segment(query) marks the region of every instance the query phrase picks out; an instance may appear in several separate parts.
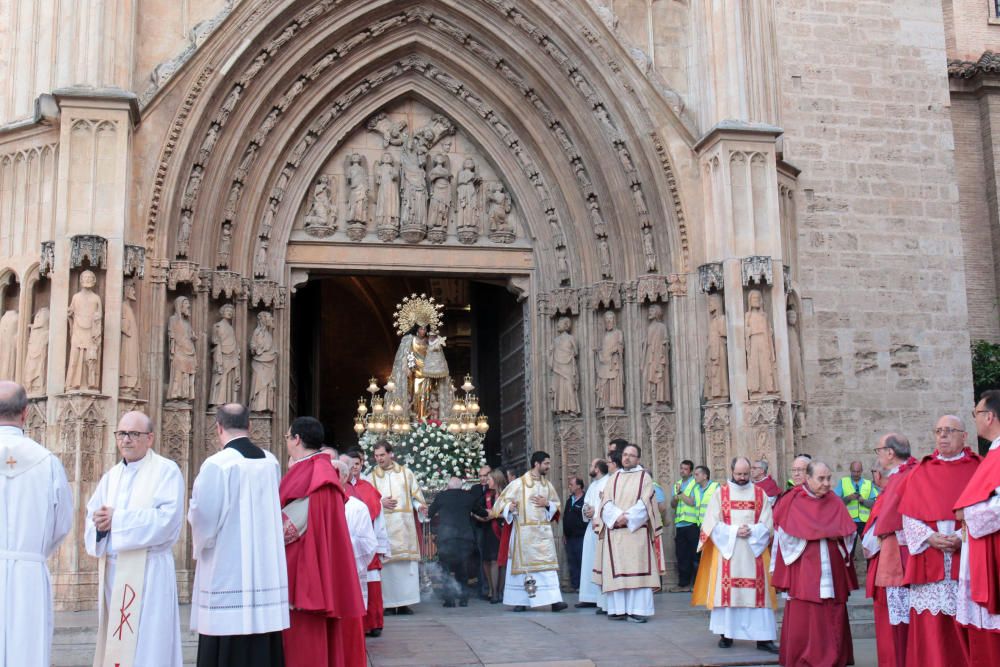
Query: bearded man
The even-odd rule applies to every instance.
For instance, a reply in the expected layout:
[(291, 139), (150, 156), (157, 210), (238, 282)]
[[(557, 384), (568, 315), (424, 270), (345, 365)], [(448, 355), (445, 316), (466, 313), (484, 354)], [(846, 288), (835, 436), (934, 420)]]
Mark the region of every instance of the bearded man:
[(750, 483), (751, 463), (746, 457), (736, 457), (731, 462), (732, 479), (710, 498), (701, 528), (699, 545), (702, 555), (691, 603), (711, 609), (710, 632), (720, 635), (720, 648), (731, 648), (734, 639), (755, 641), (759, 650), (777, 653), (774, 609), (776, 604), (770, 585), (768, 548), (772, 537), (772, 513), (770, 500), (762, 487)]

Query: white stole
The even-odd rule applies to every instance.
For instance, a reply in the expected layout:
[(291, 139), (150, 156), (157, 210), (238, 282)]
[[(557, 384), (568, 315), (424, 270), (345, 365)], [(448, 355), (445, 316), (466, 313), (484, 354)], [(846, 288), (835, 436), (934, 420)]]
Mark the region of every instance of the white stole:
[[(136, 652), (148, 549), (137, 549), (118, 553), (110, 603), (121, 600), (119, 607), (120, 617), (116, 623), (109, 623), (109, 601), (105, 600), (105, 582), (107, 563), (107, 553), (100, 558), (98, 570), (99, 574), (99, 625), (94, 667), (133, 667)], [(162, 459), (149, 449), (132, 485), (130, 509), (149, 509), (152, 505)], [(106, 498), (109, 508), (117, 499), (119, 486), (125, 467), (116, 465), (109, 473)]]

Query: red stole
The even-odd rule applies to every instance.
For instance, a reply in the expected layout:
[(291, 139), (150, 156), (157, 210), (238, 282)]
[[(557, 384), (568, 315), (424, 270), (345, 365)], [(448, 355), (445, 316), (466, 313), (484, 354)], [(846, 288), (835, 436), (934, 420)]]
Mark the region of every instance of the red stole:
[(863, 534), (871, 529), (880, 539), (881, 548), (879, 552), (869, 560), (868, 573), (866, 580), (866, 595), (874, 599), (875, 587), (902, 586), (906, 561), (908, 554), (906, 547), (900, 547), (895, 531), (902, 530), (902, 516), (898, 510), (902, 490), (906, 479), (917, 464), (916, 458), (910, 457), (895, 473), (888, 477), (873, 507)]
[(283, 508), (291, 501), (309, 497), (307, 530), (300, 539), (286, 545), (288, 576), (289, 604), (294, 609), (317, 612), (331, 618), (360, 618), (366, 613), (357, 579), (353, 552), (344, 510), (345, 496), (339, 480), (339, 475), (327, 456), (317, 455), (301, 461), (290, 467), (279, 487), (280, 501)]
[[(365, 503), (373, 522), (375, 521), (382, 510), (381, 501), (381, 493), (368, 481), (359, 478), (352, 484), (350, 483), (345, 486), (345, 493), (349, 496), (355, 497)], [(379, 554), (375, 554), (367, 569), (370, 571), (382, 569), (382, 564), (378, 555)]]
[(780, 495), (781, 491), (774, 479), (769, 475), (753, 484), (759, 488), (761, 488), (768, 497), (775, 497)]
[[(898, 509), (899, 513), (921, 521), (936, 531), (936, 521), (955, 520), (953, 507), (959, 495), (969, 482), (980, 462), (980, 457), (965, 447), (963, 457), (953, 461), (943, 461), (937, 457), (937, 451), (923, 458), (920, 464), (907, 476)], [(920, 554), (911, 554), (906, 565), (904, 584), (928, 584), (948, 579), (957, 580), (960, 566), (960, 558), (957, 552), (953, 554), (951, 572), (944, 572), (944, 552), (934, 548), (928, 548)]]
[[(991, 614), (1000, 614), (1000, 530), (980, 538), (969, 537), (965, 547), (969, 550), (969, 563), (971, 599), (985, 608)], [(962, 509), (989, 500), (1000, 483), (1000, 448), (995, 448), (989, 452), (956, 502), (955, 509)]]

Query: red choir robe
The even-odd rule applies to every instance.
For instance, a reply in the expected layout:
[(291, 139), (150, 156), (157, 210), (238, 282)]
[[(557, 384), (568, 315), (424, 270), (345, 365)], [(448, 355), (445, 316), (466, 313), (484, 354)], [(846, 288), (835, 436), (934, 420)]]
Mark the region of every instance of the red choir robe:
[[(996, 627), (1000, 609), (1000, 530), (976, 537), (971, 533), (977, 529), (974, 522), (969, 524), (963, 549), (967, 549), (968, 590), (963, 590), (960, 585), (959, 595), (967, 597), (966, 603), (975, 603), (970, 612), (979, 616), (981, 621), (965, 624), (969, 638), (970, 664), (1000, 664), (1000, 630)], [(993, 447), (977, 469), (955, 504), (954, 510), (966, 510), (970, 507), (992, 501), (1000, 484), (1000, 447)]]
[(286, 553), (291, 626), (283, 633), (286, 667), (363, 667), (367, 666), (362, 619), (365, 614), (344, 507), (345, 495), (338, 474), (327, 456), (315, 455), (292, 464), (279, 487), (281, 507), (285, 508), (293, 501), (308, 497), (307, 525), (299, 536), (286, 520)]
[[(841, 499), (831, 492), (821, 497), (813, 496), (803, 484), (785, 493), (774, 512), (775, 530), (807, 542), (800, 556), (790, 564), (786, 564), (781, 544), (782, 536), (778, 535), (774, 541), (777, 546), (772, 584), (774, 588), (788, 594), (781, 631), (779, 663), (783, 665), (809, 665), (813, 667), (841, 667), (854, 664), (853, 647), (846, 604), (850, 591), (859, 588), (847, 539), (856, 535), (856, 527)], [(833, 587), (833, 597), (822, 597), (821, 584), (822, 562), (821, 539), (826, 539)]]
[[(372, 630), (381, 630), (384, 626), (384, 613), (381, 580), (369, 580), (367, 584), (368, 602), (363, 624), (366, 634)], [(352, 483), (347, 485), (345, 489), (346, 493), (364, 502), (374, 523), (382, 511), (381, 500), (381, 493), (368, 481), (358, 478)], [(376, 554), (367, 568), (369, 572), (382, 570), (382, 564), (378, 554)]]
[[(952, 615), (941, 609), (929, 609), (918, 612), (913, 605), (919, 595), (933, 598), (933, 604), (954, 607), (954, 600), (944, 600), (943, 596), (957, 596), (957, 585), (960, 563), (960, 552), (956, 551), (947, 560), (943, 551), (930, 547), (919, 553), (915, 553), (919, 544), (908, 539), (909, 556), (905, 565), (904, 583), (911, 586), (911, 615), (907, 643), (907, 664), (948, 665), (962, 666), (968, 663), (968, 635)], [(926, 525), (929, 531), (938, 531), (937, 521), (955, 521), (953, 507), (979, 465), (980, 457), (965, 447), (962, 458), (950, 461), (939, 459), (937, 451), (923, 458), (906, 479), (898, 509), (900, 514)], [(954, 586), (939, 586), (940, 592), (919, 587), (954, 582)], [(950, 566), (946, 572), (945, 561), (950, 559)], [(962, 527), (957, 521), (956, 530)]]
[(886, 587), (903, 587), (904, 570), (908, 554), (906, 546), (898, 544), (897, 531), (902, 531), (902, 517), (898, 510), (902, 487), (906, 479), (918, 462), (911, 456), (907, 461), (901, 464), (896, 472), (887, 478), (882, 490), (876, 500), (865, 528), (864, 535), (871, 531), (878, 538), (879, 550), (869, 558), (866, 581), (866, 595), (873, 599), (876, 632), (878, 665), (904, 667), (906, 655), (906, 641), (909, 628), (908, 623), (891, 624)]
[(773, 478), (769, 474), (762, 479), (753, 483), (758, 487), (762, 489), (768, 498), (776, 498), (781, 494), (781, 490)]

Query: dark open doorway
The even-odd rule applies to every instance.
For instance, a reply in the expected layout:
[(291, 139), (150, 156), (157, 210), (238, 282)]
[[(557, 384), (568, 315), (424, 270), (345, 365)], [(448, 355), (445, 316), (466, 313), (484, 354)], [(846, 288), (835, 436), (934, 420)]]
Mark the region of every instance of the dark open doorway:
[(488, 462), (493, 465), (523, 458), (526, 430), (524, 420), (525, 380), (523, 338), (523, 307), (503, 286), (504, 281), (463, 278), (432, 278), (392, 275), (315, 275), (293, 295), (291, 309), (291, 415), (314, 415), (324, 424), (328, 443), (343, 448), (358, 441), (352, 429), (358, 398), (363, 396), (371, 376), (383, 385), (390, 372), (400, 339), (393, 327), (393, 314), (397, 303), (410, 294), (425, 294), (445, 305), (442, 335), (447, 336), (446, 355), (451, 376), (458, 387), (466, 373), (472, 373), (483, 413), (489, 417), (491, 427), (484, 444)]

